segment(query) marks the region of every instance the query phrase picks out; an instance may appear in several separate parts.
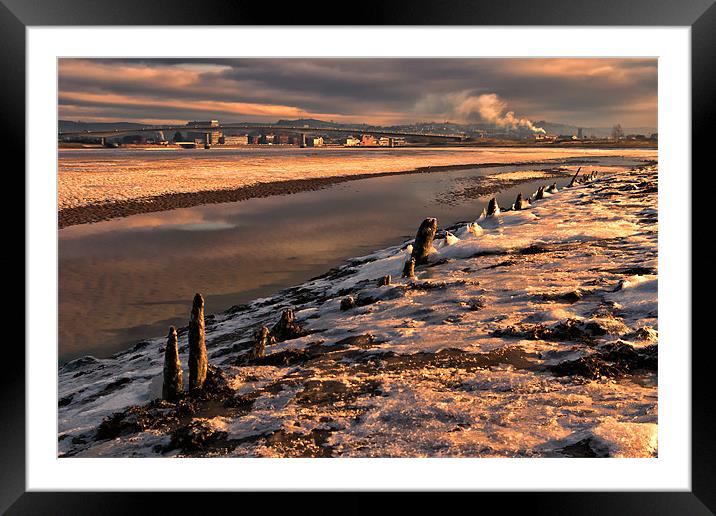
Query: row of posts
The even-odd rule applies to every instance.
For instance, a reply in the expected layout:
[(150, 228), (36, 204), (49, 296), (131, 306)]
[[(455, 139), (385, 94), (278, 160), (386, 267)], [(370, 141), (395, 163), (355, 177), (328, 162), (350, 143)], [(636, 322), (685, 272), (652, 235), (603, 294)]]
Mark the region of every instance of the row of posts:
[[(403, 268), (402, 277), (407, 278), (415, 278), (415, 266), (427, 263), (429, 253), (431, 249), (434, 238), (437, 232), (438, 223), (436, 218), (427, 218), (421, 224), (417, 232), (410, 257), (405, 263)], [(501, 212), (495, 196), (488, 203), (487, 210), (483, 209), (481, 216), (486, 218), (496, 216)], [(597, 172), (593, 171), (588, 175), (578, 180), (581, 167), (579, 167), (569, 183), (568, 187), (572, 187), (578, 184), (593, 180), (597, 178)], [(534, 196), (534, 200), (539, 200), (544, 199), (545, 192), (551, 194), (558, 192), (556, 182), (548, 187), (544, 186), (540, 186)], [(513, 210), (521, 210), (530, 206), (532, 202), (533, 198), (524, 199), (520, 191), (513, 205)]]
[[(189, 355), (188, 359), (189, 377), (189, 394), (195, 394), (202, 391), (207, 378), (208, 362), (205, 340), (204, 300), (200, 293), (196, 293), (193, 300), (188, 330)], [(183, 394), (184, 390), (182, 365), (179, 356), (177, 330), (172, 326), (169, 330), (165, 351), (165, 358), (163, 372), (162, 398), (168, 401), (177, 401)], [(415, 274), (415, 266), (426, 264), (438, 227), (437, 218), (427, 218), (421, 224), (416, 235), (411, 255), (404, 265), (402, 276), (406, 278), (413, 278)], [(255, 336), (256, 345), (252, 353), (253, 358), (262, 357), (266, 344), (270, 343), (271, 332), (264, 325)], [(277, 327), (288, 328), (297, 331), (298, 327), (295, 322), (293, 310), (285, 310)], [(497, 200), (493, 197), (488, 204), (487, 210), (482, 212), (485, 217), (493, 217), (501, 212)], [(541, 185), (533, 199), (539, 200), (544, 198), (544, 193), (557, 193), (556, 182), (547, 188)], [(596, 179), (597, 173), (593, 172), (578, 181), (580, 167), (570, 181), (569, 186)], [(524, 200), (520, 192), (514, 204), (514, 210), (521, 210), (531, 205), (531, 199)], [(380, 279), (379, 285), (389, 285), (391, 280), (389, 275)]]
[[(207, 378), (208, 362), (205, 339), (204, 298), (196, 292), (193, 301), (188, 330), (189, 355), (188, 359), (189, 373), (189, 393), (195, 394), (203, 390)], [(169, 330), (165, 351), (165, 358), (163, 372), (162, 398), (168, 401), (175, 401), (183, 395), (183, 375), (182, 366), (179, 356), (177, 330), (172, 326)]]

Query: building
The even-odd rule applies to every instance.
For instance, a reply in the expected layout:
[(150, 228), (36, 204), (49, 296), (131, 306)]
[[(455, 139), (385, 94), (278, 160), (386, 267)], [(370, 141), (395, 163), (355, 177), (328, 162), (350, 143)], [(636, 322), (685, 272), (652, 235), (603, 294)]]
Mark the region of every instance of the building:
[(219, 142), (220, 144), (229, 145), (248, 145), (249, 141), (249, 136), (246, 134), (242, 134), (240, 135), (223, 135)]
[(406, 144), (405, 138), (401, 137), (381, 137), (378, 141), (378, 145), (381, 146), (391, 147), (402, 146)]
[(311, 143), (313, 147), (317, 147), (325, 145), (324, 144), (324, 140), (322, 136), (319, 136), (311, 138)]
[(211, 131), (208, 130), (204, 131), (187, 131), (187, 137), (189, 140), (200, 141), (203, 143), (215, 144), (219, 144), (224, 135), (221, 131), (217, 130)]
[(350, 137), (347, 137), (345, 142), (345, 146), (351, 147), (360, 145), (361, 141), (360, 139), (352, 136), (348, 136)]
[(583, 139), (583, 130), (582, 128), (578, 128), (577, 134), (577, 138), (579, 139)]
[(261, 136), (259, 143), (264, 144), (270, 145), (274, 143), (275, 136), (273, 133), (269, 133)]
[(374, 136), (366, 134), (365, 134), (361, 136), (361, 141), (360, 145), (363, 146), (374, 146), (378, 145), (378, 142)]
[(291, 143), (291, 139), (289, 135), (284, 133), (282, 133), (275, 136), (274, 140), (274, 144), (287, 145)]
[(205, 128), (209, 130), (193, 131), (188, 131), (188, 139), (199, 140), (211, 144), (219, 144), (223, 133), (218, 129), (211, 130), (210, 128), (219, 126), (220, 122), (217, 120), (209, 120), (207, 121), (191, 121), (186, 124), (187, 127), (198, 129)]

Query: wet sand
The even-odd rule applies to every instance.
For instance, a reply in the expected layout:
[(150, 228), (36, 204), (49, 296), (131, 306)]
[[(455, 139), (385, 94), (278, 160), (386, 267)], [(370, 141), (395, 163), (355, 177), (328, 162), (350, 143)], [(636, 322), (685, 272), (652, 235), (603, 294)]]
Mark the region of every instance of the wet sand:
[[(250, 199), (320, 190), (333, 185), (356, 180), (389, 176), (417, 174), (473, 168), (502, 167), (505, 163), (490, 163), (475, 165), (463, 165), (429, 166), (407, 171), (370, 173), (316, 178), (287, 180), (267, 183), (263, 182), (232, 189), (199, 191), (195, 192), (170, 193), (137, 199), (107, 202), (61, 209), (58, 213), (58, 225), (60, 229), (74, 225), (97, 222), (139, 214), (171, 210), (202, 205), (242, 201)], [(519, 166), (535, 166), (545, 162), (526, 162), (512, 164)], [(514, 184), (534, 180), (534, 175), (527, 178), (510, 181)], [(562, 176), (556, 171), (551, 174), (544, 174), (545, 178)]]
[(648, 160), (656, 158), (657, 151), (652, 149), (570, 149), (496, 148), (444, 149), (384, 149), (367, 152), (359, 152), (343, 149), (229, 149), (162, 151), (127, 149), (115, 150), (109, 149), (61, 150), (58, 159), (58, 216), (60, 228), (73, 225), (150, 212), (306, 191), (316, 190), (347, 181), (396, 174), (412, 174), (466, 168), (514, 165), (529, 165), (549, 163), (559, 165), (611, 156), (622, 156)]

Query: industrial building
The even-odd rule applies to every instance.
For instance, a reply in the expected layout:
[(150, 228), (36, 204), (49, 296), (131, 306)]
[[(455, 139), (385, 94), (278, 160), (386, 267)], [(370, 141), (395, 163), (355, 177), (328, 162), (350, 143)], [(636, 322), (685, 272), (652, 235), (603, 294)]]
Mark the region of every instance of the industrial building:
[[(189, 140), (200, 141), (204, 143), (213, 144), (219, 144), (223, 134), (221, 130), (217, 129), (210, 129), (213, 127), (218, 127), (220, 124), (219, 120), (210, 120), (206, 121), (190, 121), (185, 125), (190, 128), (203, 129), (200, 131), (188, 131), (187, 136)], [(205, 128), (208, 130), (203, 130)]]
[(401, 137), (381, 137), (377, 143), (381, 146), (389, 147), (404, 146), (406, 143), (405, 138)]
[(222, 138), (218, 139), (220, 144), (229, 145), (249, 145), (249, 137), (247, 134), (233, 135), (228, 135), (224, 134)]
[(275, 136), (274, 140), (274, 144), (285, 145), (286, 145), (290, 144), (292, 139), (289, 134), (281, 133)]
[(374, 146), (378, 145), (378, 142), (374, 136), (368, 134), (364, 134), (361, 138), (361, 141), (360, 145), (363, 146)]

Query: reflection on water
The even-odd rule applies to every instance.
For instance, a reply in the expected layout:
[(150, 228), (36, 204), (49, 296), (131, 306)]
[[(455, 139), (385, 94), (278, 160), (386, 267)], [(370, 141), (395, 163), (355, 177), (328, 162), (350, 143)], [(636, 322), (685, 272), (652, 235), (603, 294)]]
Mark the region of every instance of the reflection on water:
[[(59, 232), (59, 358), (61, 362), (86, 354), (107, 356), (145, 338), (164, 334), (168, 325), (186, 326), (194, 292), (205, 293), (207, 313), (215, 313), (309, 279), (350, 257), (361, 255), (411, 237), (423, 218), (435, 215), (442, 226), (477, 217), (491, 196), (447, 204), (439, 200), (464, 184), (466, 178), (519, 169), (512, 166), (373, 178), (339, 184), (324, 190), (138, 215), (112, 221), (68, 227)], [(544, 179), (510, 188), (497, 195), (501, 205), (510, 205), (517, 193), (532, 194)], [(618, 158), (599, 159), (605, 166), (634, 164)], [(557, 183), (568, 183), (568, 177)]]

